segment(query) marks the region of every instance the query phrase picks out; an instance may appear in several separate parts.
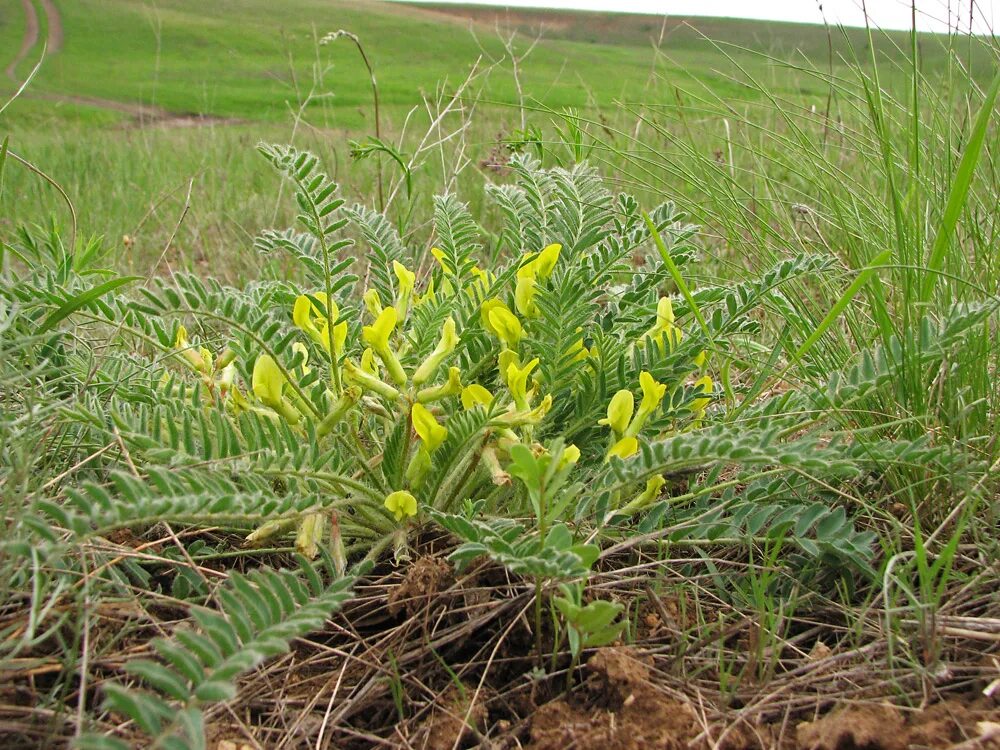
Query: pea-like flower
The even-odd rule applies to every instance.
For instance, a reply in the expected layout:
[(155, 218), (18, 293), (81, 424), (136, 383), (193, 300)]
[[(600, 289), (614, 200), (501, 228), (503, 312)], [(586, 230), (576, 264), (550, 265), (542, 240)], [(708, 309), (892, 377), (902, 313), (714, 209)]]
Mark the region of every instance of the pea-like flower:
[(631, 391), (627, 389), (620, 389), (612, 398), (607, 409), (607, 417), (599, 420), (599, 424), (610, 426), (619, 440), (623, 436), (634, 413), (634, 397)]
[[(308, 295), (299, 295), (293, 306), (293, 322), (325, 351), (331, 358), (340, 356), (344, 350), (348, 328), (347, 321), (338, 323), (339, 311), (337, 304), (329, 300), (324, 292), (315, 292)], [(331, 350), (329, 327), (332, 321), (333, 327), (333, 350)]]
[(393, 261), (393, 269), (398, 281), (398, 287), (396, 303), (396, 311), (399, 319), (403, 320), (407, 315), (415, 284), (416, 277), (415, 273), (411, 272), (403, 265), (397, 261)]
[(607, 454), (608, 459), (613, 456), (625, 459), (635, 454), (638, 450), (638, 442), (635, 437), (627, 436), (617, 441), (610, 449)]
[(522, 367), (518, 366), (515, 362), (508, 365), (507, 372), (507, 384), (513, 399), (518, 409), (523, 410), (529, 410), (527, 388), (527, 383), (528, 377), (532, 371), (539, 363), (539, 359), (535, 358)]
[(208, 358), (204, 357), (208, 350), (195, 351), (189, 342), (185, 326), (179, 325), (175, 339), (174, 346), (185, 360), (195, 371), (206, 375), (211, 370), (211, 354), (208, 352)]
[(393, 513), (397, 521), (402, 521), (404, 518), (416, 516), (418, 507), (416, 499), (411, 493), (403, 490), (399, 490), (391, 493), (385, 498), (384, 503), (385, 508)]
[(282, 392), (287, 378), (270, 355), (260, 355), (255, 362), (252, 377), (252, 388), (255, 395), (260, 401), (278, 413), (294, 426), (299, 422), (300, 416), (297, 410), (285, 400)]
[(640, 385), (643, 396), (635, 416), (625, 432), (625, 436), (636, 437), (648, 419), (658, 408), (666, 392), (666, 385), (655, 380), (649, 372), (643, 371), (640, 375)]
[(397, 308), (386, 307), (372, 325), (363, 327), (362, 336), (365, 342), (370, 346), (386, 368), (390, 377), (398, 386), (406, 383), (406, 375), (395, 353), (391, 348), (389, 341), (397, 322)]
[(371, 288), (364, 292), (362, 299), (367, 310), (374, 320), (382, 313), (383, 307), (380, 296), (377, 289)]
[(661, 297), (657, 303), (656, 324), (644, 334), (643, 338), (650, 338), (662, 348), (666, 345), (667, 351), (673, 351), (682, 339), (682, 330), (675, 323), (675, 317), (669, 297)]
[(455, 274), (446, 258), (444, 251), (437, 247), (432, 247), (430, 251), (432, 256), (436, 259), (445, 275), (452, 275)]
[(492, 329), (505, 345), (511, 348), (515, 348), (523, 336), (523, 328), (519, 320), (507, 307), (500, 303), (500, 305), (493, 306), (488, 315)]
[(479, 405), (486, 407), (490, 406), (494, 398), (493, 394), (486, 388), (478, 384), (470, 384), (462, 389), (461, 395), (461, 399), (463, 406), (466, 410), (470, 410)]
[(432, 453), (440, 446), (447, 436), (448, 432), (447, 428), (439, 424), (431, 412), (419, 402), (413, 405), (411, 414), (414, 430), (420, 438), (428, 452)]
[(539, 253), (527, 256), (528, 260), (520, 265), (517, 271), (517, 280), (515, 290), (515, 304), (519, 312), (526, 317), (536, 317), (540, 314), (534, 301), (539, 280), (545, 280), (550, 276), (558, 260), (562, 245), (556, 244), (550, 244)]
[(459, 338), (456, 331), (456, 325), (454, 319), (450, 317), (443, 324), (441, 337), (436, 347), (422, 364), (418, 368), (413, 375), (413, 383), (418, 386), (430, 379), (443, 361), (452, 354), (458, 344)]
[(568, 444), (564, 449), (560, 458), (559, 467), (561, 469), (567, 466), (574, 465), (578, 462), (581, 455), (580, 449), (574, 444)]
[(457, 367), (453, 366), (449, 368), (447, 381), (438, 385), (421, 389), (417, 392), (416, 397), (417, 401), (424, 404), (436, 401), (452, 396), (457, 396), (461, 394), (463, 389), (461, 381), (461, 370)]
[(349, 359), (344, 361), (344, 374), (347, 381), (365, 390), (379, 395), (391, 401), (396, 401), (402, 398), (402, 394), (396, 389), (363, 367), (359, 366)]

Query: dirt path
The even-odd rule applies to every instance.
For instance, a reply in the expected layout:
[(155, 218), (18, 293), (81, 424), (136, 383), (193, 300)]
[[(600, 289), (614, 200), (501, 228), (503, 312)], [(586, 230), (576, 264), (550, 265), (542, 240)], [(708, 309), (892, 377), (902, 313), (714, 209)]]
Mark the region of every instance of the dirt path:
[[(189, 127), (210, 124), (225, 124), (237, 122), (239, 120), (192, 114), (177, 114), (152, 105), (120, 101), (84, 95), (36, 91), (28, 91), (26, 97), (93, 107), (117, 112), (130, 116), (136, 125), (158, 125), (180, 127)], [(33, 0), (21, 0), (26, 22), (25, 31), (17, 54), (5, 69), (5, 75), (17, 85), (24, 80), (17, 75), (17, 66), (25, 60), (38, 43), (40, 35), (40, 19)], [(56, 54), (61, 50), (64, 40), (64, 29), (60, 13), (53, 0), (38, 0), (45, 16), (47, 31), (46, 56)]]
[[(5, 69), (5, 75), (16, 84), (20, 83), (16, 70), (20, 62), (24, 60), (38, 41), (39, 35), (39, 19), (32, 0), (21, 0), (26, 19), (26, 25), (20, 48), (15, 56)], [(61, 23), (60, 25), (60, 45), (61, 41)]]
[(47, 54), (54, 54), (60, 51), (63, 45), (64, 34), (61, 16), (57, 8), (52, 0), (40, 0), (42, 6), (47, 18), (47, 26), (48, 30), (47, 39)]

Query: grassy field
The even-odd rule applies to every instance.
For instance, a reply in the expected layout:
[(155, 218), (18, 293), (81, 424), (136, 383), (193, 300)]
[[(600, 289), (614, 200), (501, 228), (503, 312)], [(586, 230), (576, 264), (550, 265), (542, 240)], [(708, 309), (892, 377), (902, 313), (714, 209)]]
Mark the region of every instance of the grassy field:
[[(174, 228), (192, 180), (190, 209), (171, 251), (182, 267), (243, 245), (261, 228), (288, 216), (259, 194), (266, 170), (249, 147), (259, 140), (292, 141), (321, 152), (334, 174), (354, 196), (373, 192), (371, 168), (350, 169), (349, 140), (374, 133), (371, 84), (356, 48), (347, 39), (319, 47), (323, 34), (343, 28), (359, 35), (377, 75), (383, 128), (408, 153), (426, 132), (430, 120), (423, 100), (454, 92), (475, 65), (479, 73), (443, 126), (456, 127), (473, 110), (463, 136), (473, 163), (489, 158), (499, 140), (515, 137), (523, 122), (518, 105), (545, 111), (530, 120), (550, 138), (559, 113), (572, 108), (626, 131), (636, 109), (647, 104), (696, 108), (703, 100), (729, 108), (739, 117), (768, 102), (759, 88), (795, 106), (825, 111), (831, 86), (800, 68), (813, 64), (837, 76), (850, 75), (852, 58), (867, 59), (864, 33), (737, 21), (661, 22), (654, 18), (570, 14), (558, 25), (531, 14), (470, 18), (421, 6), (316, 2), (212, 4), (179, 1), (156, 4), (115, 0), (55, 3), (63, 30), (61, 47), (46, 59), (29, 90), (2, 115), (12, 149), (58, 180), (73, 198), (84, 235), (131, 236), (138, 242), (129, 259), (140, 267), (155, 262)], [(67, 221), (60, 197), (47, 184), (20, 170), (10, 170), (0, 210), (4, 229), (51, 215)], [(905, 33), (875, 39), (889, 83), (905, 80)], [(14, 3), (1, 9), (0, 34), (12, 51), (24, 29), (23, 11)], [(415, 177), (426, 208), (432, 187), (440, 183), (439, 160), (424, 160)], [(930, 74), (945, 69), (947, 44), (928, 36), (920, 42)], [(989, 78), (989, 54), (977, 46), (955, 50), (979, 78)], [(27, 76), (47, 38), (45, 9), (39, 4), (40, 40), (15, 73)], [(513, 54), (532, 54), (515, 70), (500, 37), (514, 33)], [(227, 261), (224, 273), (242, 274), (249, 259), (241, 253)], [(714, 150), (725, 136), (710, 124), (704, 147)], [(594, 44), (586, 29), (597, 28), (615, 44)], [(103, 54), (111, 38), (114, 54)]]
[[(1000, 78), (995, 40), (745, 22), (358, 2), (36, 0), (38, 44), (13, 72), (27, 76), (45, 38), (57, 43), (28, 89), (0, 118), (0, 350), (0, 745), (9, 746), (280, 748), (768, 748), (814, 750), (989, 747), (996, 742), (1000, 575), (996, 529), (1000, 470), (1000, 266)], [(28, 26), (21, 2), (0, 6), (0, 48), (17, 52)], [(349, 37), (318, 44), (337, 28), (356, 33), (378, 80), (379, 122), (362, 56)]]

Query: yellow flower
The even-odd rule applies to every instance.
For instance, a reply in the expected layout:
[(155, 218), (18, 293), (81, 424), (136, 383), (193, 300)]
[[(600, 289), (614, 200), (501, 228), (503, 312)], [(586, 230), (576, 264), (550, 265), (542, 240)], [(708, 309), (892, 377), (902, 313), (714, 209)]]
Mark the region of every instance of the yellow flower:
[(498, 354), (498, 367), (501, 378), (506, 385), (508, 382), (508, 373), (511, 363), (520, 368), (520, 360), (516, 352), (506, 348)]
[(560, 458), (559, 469), (564, 468), (569, 465), (575, 465), (579, 460), (581, 453), (579, 448), (574, 444), (570, 444), (565, 447)]
[(614, 395), (609, 403), (606, 418), (599, 420), (598, 424), (609, 425), (619, 439), (624, 434), (633, 415), (634, 409), (634, 397), (631, 391), (626, 389), (621, 389)]
[(297, 551), (308, 559), (314, 559), (318, 553), (318, 546), (321, 541), (325, 523), (323, 514), (313, 513), (303, 517), (299, 524), (295, 545)]
[(396, 311), (399, 319), (405, 319), (408, 311), (411, 297), (414, 289), (416, 277), (414, 273), (410, 271), (400, 263), (394, 260), (393, 263), (393, 269), (398, 281), (398, 288), (396, 304)]
[(369, 347), (363, 351), (360, 363), (360, 368), (364, 371), (376, 377), (379, 375), (377, 365), (374, 358), (374, 351)]
[(535, 408), (528, 410), (517, 410), (513, 408), (492, 420), (491, 424), (508, 428), (539, 424), (551, 409), (553, 402), (552, 394), (546, 394)]
[(367, 290), (363, 295), (363, 299), (366, 309), (374, 320), (382, 313), (383, 307), (378, 291), (373, 288)]
[(537, 282), (535, 276), (521, 276), (519, 270), (515, 290), (515, 306), (519, 313), (527, 317), (536, 317), (540, 314), (534, 300), (537, 290)]
[(406, 374), (389, 344), (389, 340), (395, 328), (397, 320), (397, 310), (392, 307), (386, 307), (372, 325), (362, 327), (362, 337), (384, 364), (391, 378), (398, 386), (406, 382)]
[(668, 350), (672, 351), (680, 342), (682, 338), (682, 330), (674, 324), (675, 318), (671, 301), (668, 297), (661, 297), (658, 302), (656, 317), (656, 322), (652, 328), (644, 334), (644, 338), (648, 337), (662, 347), (665, 340)]
[(177, 333), (175, 337), (174, 347), (178, 349), (185, 349), (189, 347), (188, 337), (185, 325), (179, 325)]
[(661, 475), (654, 475), (647, 480), (644, 490), (631, 501), (621, 508), (618, 512), (626, 515), (630, 515), (644, 509), (655, 501), (659, 496), (661, 490), (666, 483), (666, 479)]
[(449, 368), (447, 381), (441, 384), (419, 390), (416, 396), (418, 402), (423, 403), (428, 403), (442, 399), (451, 396), (459, 395), (463, 390), (460, 377), (461, 373), (458, 367), (453, 366)]
[(539, 359), (535, 358), (523, 367), (519, 367), (516, 363), (512, 363), (508, 366), (507, 373), (507, 384), (515, 403), (519, 409), (526, 410), (529, 408), (527, 395), (527, 379), (531, 372), (539, 363)]
[(561, 244), (554, 243), (545, 247), (532, 262), (535, 266), (537, 276), (542, 279), (547, 279), (551, 274), (559, 258), (562, 247)]
[[(322, 292), (315, 292), (309, 295), (299, 295), (293, 306), (293, 320), (296, 325), (305, 332), (321, 347), (330, 355), (335, 354), (339, 356), (343, 353), (347, 334), (347, 322), (336, 323), (339, 317), (339, 309), (335, 302), (329, 302), (326, 294)], [(333, 333), (333, 354), (330, 348), (330, 337), (328, 332), (330, 321), (334, 322)]]
[(432, 303), (436, 301), (436, 293), (433, 279), (431, 279), (423, 295), (416, 295), (415, 305), (419, 306), (429, 302)]
[(285, 376), (270, 355), (261, 355), (256, 359), (252, 375), (252, 388), (255, 395), (264, 404), (273, 408), (283, 399), (282, 391), (285, 383)]
[(488, 331), (495, 336), (499, 336), (499, 333), (490, 320), (490, 314), (494, 309), (501, 308), (509, 310), (503, 302), (497, 298), (492, 298), (483, 302), (480, 308), (480, 315), (483, 326)]
[(475, 281), (467, 288), (466, 293), (473, 299), (481, 299), (485, 297), (494, 281), (494, 277), (491, 273), (484, 271), (475, 265), (471, 270), (473, 276), (475, 277)]
[(523, 336), (523, 329), (521, 323), (513, 313), (502, 305), (493, 307), (489, 313), (489, 320), (498, 337), (509, 347), (515, 348)]
[(640, 384), (643, 394), (637, 413), (625, 432), (626, 436), (636, 437), (648, 419), (658, 408), (666, 392), (666, 385), (656, 381), (649, 372), (643, 371), (640, 375)]
[(697, 380), (694, 384), (694, 388), (696, 392), (700, 392), (707, 395), (705, 397), (697, 398), (692, 401), (691, 405), (691, 409), (695, 414), (699, 418), (704, 415), (705, 410), (711, 402), (709, 395), (713, 392), (713, 380), (709, 375), (705, 375)]
[(706, 351), (702, 350), (694, 357), (693, 361), (697, 368), (700, 369), (704, 366), (706, 359)]
[(571, 345), (567, 353), (573, 353), (572, 361), (581, 361), (586, 359), (592, 354), (586, 347), (582, 336), (578, 341)]
[(347, 381), (365, 390), (378, 394), (391, 401), (399, 400), (402, 396), (400, 392), (390, 385), (368, 371), (359, 367), (349, 359), (344, 361), (344, 376)]
[(260, 355), (255, 362), (252, 377), (252, 388), (255, 395), (260, 401), (277, 412), (291, 424), (295, 425), (299, 422), (300, 416), (297, 410), (290, 404), (285, 401), (282, 393), (286, 380), (285, 376), (273, 359), (268, 355)]
[(479, 405), (487, 407), (492, 403), (494, 396), (484, 387), (478, 384), (471, 384), (462, 389), (461, 398), (463, 406), (466, 410), (470, 410)]
[(606, 454), (609, 458), (613, 456), (625, 459), (635, 454), (638, 450), (638, 440), (634, 437), (626, 436), (617, 441)]
[(445, 275), (452, 275), (453, 271), (447, 262), (445, 253), (439, 247), (432, 247), (430, 251), (432, 255), (438, 262)]
[(185, 326), (180, 325), (175, 338), (174, 347), (179, 350), (180, 354), (195, 371), (207, 374), (209, 369), (201, 352), (195, 352), (189, 342)]
[(418, 402), (413, 405), (411, 415), (414, 429), (429, 452), (436, 450), (447, 437), (448, 430), (438, 423), (436, 419), (428, 409)]
[(440, 365), (455, 349), (459, 340), (454, 319), (450, 317), (443, 324), (441, 337), (436, 347), (423, 363), (419, 366), (412, 378), (414, 384), (418, 386), (430, 379)]
[(384, 505), (386, 509), (393, 513), (397, 521), (401, 521), (406, 517), (414, 517), (417, 513), (417, 502), (414, 496), (406, 491), (400, 490), (392, 493), (387, 496), (384, 501)]

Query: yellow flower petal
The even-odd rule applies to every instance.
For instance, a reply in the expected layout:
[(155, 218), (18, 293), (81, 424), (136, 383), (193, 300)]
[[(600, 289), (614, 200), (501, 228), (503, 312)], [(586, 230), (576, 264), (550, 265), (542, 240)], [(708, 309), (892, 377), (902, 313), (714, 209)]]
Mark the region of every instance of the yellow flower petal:
[(265, 404), (274, 408), (282, 401), (282, 390), (285, 383), (285, 376), (270, 355), (260, 355), (255, 362), (252, 377), (252, 390), (256, 397)]
[(384, 501), (384, 505), (386, 509), (393, 513), (397, 521), (401, 521), (406, 517), (412, 517), (416, 515), (418, 506), (416, 499), (411, 493), (403, 490), (399, 490), (392, 493), (387, 496)]
[(633, 415), (634, 409), (634, 397), (631, 391), (626, 389), (621, 389), (614, 395), (609, 403), (606, 418), (599, 420), (599, 424), (609, 425), (619, 438), (623, 435)]
[(409, 308), (409, 302), (415, 286), (416, 275), (397, 261), (393, 261), (393, 269), (398, 281), (398, 288), (396, 305), (396, 309), (399, 319), (405, 318)]
[(450, 317), (443, 324), (441, 337), (436, 347), (428, 357), (418, 368), (412, 377), (414, 385), (419, 385), (431, 378), (444, 359), (448, 357), (455, 349), (459, 340), (454, 319)]
[(440, 248), (432, 247), (430, 251), (432, 255), (438, 262), (443, 271), (446, 275), (450, 275), (454, 273), (447, 261), (445, 253)]
[(551, 274), (559, 258), (562, 247), (561, 244), (554, 243), (547, 246), (540, 252), (534, 262), (536, 269), (537, 276), (542, 279), (547, 279)]
[(561, 456), (559, 468), (564, 468), (568, 465), (575, 465), (579, 460), (581, 453), (579, 448), (574, 444), (570, 444), (565, 447)]
[(643, 397), (640, 406), (640, 411), (644, 410), (651, 414), (657, 408), (665, 395), (666, 385), (662, 384), (655, 380), (649, 372), (645, 371), (640, 373), (640, 386), (643, 393)]
[(188, 339), (188, 335), (184, 325), (179, 325), (178, 328), (174, 343), (174, 347), (178, 349), (185, 349), (189, 347)]
[(523, 335), (523, 327), (515, 315), (501, 303), (501, 306), (495, 306), (489, 313), (489, 320), (498, 337), (509, 347), (516, 347)]
[(480, 314), (483, 327), (495, 336), (499, 336), (499, 333), (490, 320), (489, 316), (492, 310), (499, 308), (508, 309), (504, 303), (499, 298), (492, 298), (483, 302), (480, 308)]
[(363, 301), (367, 310), (374, 320), (382, 313), (383, 307), (378, 291), (373, 288), (367, 290), (363, 295)]
[(480, 405), (488, 407), (492, 402), (494, 397), (488, 389), (478, 384), (471, 384), (462, 389), (461, 398), (463, 406), (466, 410), (470, 410)]
[(294, 342), (292, 345), (293, 352), (303, 355), (300, 367), (303, 375), (307, 375), (311, 372), (311, 368), (308, 367), (309, 355), (308, 348), (300, 342)]
[(362, 337), (377, 353), (380, 348), (389, 346), (389, 339), (395, 328), (397, 321), (397, 311), (391, 307), (385, 308), (372, 325), (363, 327), (362, 332)]
[(537, 291), (537, 280), (533, 277), (522, 277), (517, 279), (515, 290), (515, 306), (519, 313), (527, 317), (535, 317), (539, 314), (537, 306), (533, 301)]
[(608, 452), (608, 457), (615, 456), (624, 459), (628, 458), (635, 454), (638, 450), (638, 440), (634, 437), (624, 437), (616, 442)]
[(512, 363), (508, 366), (507, 375), (507, 384), (513, 398), (518, 408), (524, 410), (528, 409), (527, 394), (527, 379), (531, 372), (539, 363), (539, 359), (535, 358), (528, 363), (523, 367), (519, 367), (516, 363)]
[(411, 415), (414, 429), (429, 452), (435, 451), (447, 437), (448, 430), (439, 424), (431, 412), (421, 403), (415, 403), (412, 408)]

